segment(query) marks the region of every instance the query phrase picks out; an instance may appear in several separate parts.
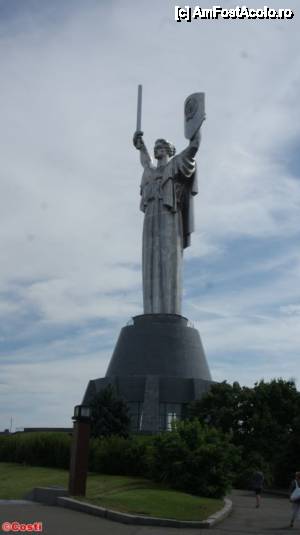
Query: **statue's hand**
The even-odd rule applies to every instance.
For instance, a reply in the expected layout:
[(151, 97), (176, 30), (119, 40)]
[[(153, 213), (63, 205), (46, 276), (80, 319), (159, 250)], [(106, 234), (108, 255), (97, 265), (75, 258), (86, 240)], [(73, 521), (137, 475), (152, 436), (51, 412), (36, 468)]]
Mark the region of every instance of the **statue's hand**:
[(143, 132), (141, 131), (136, 131), (133, 137), (133, 143), (137, 150), (141, 150), (144, 145), (143, 138), (142, 140)]
[(204, 116), (199, 127), (196, 131), (194, 135), (192, 136), (191, 141), (198, 141), (200, 144), (201, 138), (201, 129), (202, 125), (206, 118), (205, 114)]
[(190, 145), (195, 147), (198, 148), (200, 144), (201, 140), (201, 136), (200, 127), (195, 133), (191, 139), (190, 140)]

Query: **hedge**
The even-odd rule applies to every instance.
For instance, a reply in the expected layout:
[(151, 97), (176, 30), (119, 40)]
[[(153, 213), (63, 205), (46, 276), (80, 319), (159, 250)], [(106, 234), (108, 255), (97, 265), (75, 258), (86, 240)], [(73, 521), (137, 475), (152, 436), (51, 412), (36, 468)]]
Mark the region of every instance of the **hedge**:
[[(233, 476), (234, 465), (238, 456), (238, 449), (230, 444), (228, 437), (214, 429), (203, 426), (197, 421), (176, 423), (171, 432), (165, 432), (155, 436), (146, 438), (138, 435), (127, 438), (118, 436), (103, 437), (90, 440), (89, 457), (89, 471), (109, 474), (147, 477), (156, 481), (160, 481), (173, 488), (182, 490), (193, 494), (212, 497), (222, 497), (230, 487)], [(39, 433), (22, 433), (0, 437), (0, 462), (14, 462), (42, 466), (69, 469), (71, 436), (64, 433)]]

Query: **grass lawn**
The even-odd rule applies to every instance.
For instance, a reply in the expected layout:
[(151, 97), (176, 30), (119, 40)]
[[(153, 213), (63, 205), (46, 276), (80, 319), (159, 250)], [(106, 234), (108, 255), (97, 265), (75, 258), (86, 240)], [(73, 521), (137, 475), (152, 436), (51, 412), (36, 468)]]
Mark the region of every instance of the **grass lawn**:
[(61, 486), (66, 487), (68, 483), (68, 473), (64, 470), (40, 467), (24, 466), (20, 464), (12, 463), (0, 463), (0, 499), (22, 499), (33, 487), (42, 486)]
[[(93, 473), (88, 475), (87, 488), (87, 494), (84, 501), (124, 512), (133, 513), (184, 520), (203, 520), (221, 508), (223, 504), (223, 500), (218, 500), (198, 497), (165, 488), (146, 479), (134, 477), (102, 475)], [(12, 463), (0, 463), (0, 499), (20, 499), (35, 486), (60, 486), (67, 487), (68, 481), (68, 471), (49, 468), (25, 466)]]

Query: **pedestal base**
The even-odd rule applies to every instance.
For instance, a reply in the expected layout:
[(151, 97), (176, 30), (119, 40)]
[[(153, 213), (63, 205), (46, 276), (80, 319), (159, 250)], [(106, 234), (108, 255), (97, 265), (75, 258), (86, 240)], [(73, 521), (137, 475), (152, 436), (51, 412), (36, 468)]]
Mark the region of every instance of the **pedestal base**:
[(123, 397), (129, 405), (133, 430), (137, 431), (154, 433), (169, 428), (173, 418), (183, 418), (186, 404), (201, 397), (210, 387), (212, 380), (198, 331), (192, 327), (188, 326), (188, 320), (182, 316), (167, 314), (151, 314), (133, 317), (133, 324), (127, 326), (122, 329), (108, 368), (105, 378), (96, 379), (89, 382), (83, 401), (87, 405), (94, 395), (109, 384), (114, 386), (119, 396)]

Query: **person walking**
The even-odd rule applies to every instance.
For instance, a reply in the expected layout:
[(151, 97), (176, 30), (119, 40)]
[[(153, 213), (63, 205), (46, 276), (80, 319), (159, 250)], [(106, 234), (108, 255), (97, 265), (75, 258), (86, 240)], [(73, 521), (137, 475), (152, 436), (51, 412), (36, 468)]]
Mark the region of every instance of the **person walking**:
[(253, 489), (255, 493), (256, 501), (256, 508), (259, 508), (261, 503), (261, 495), (264, 482), (264, 476), (262, 472), (258, 470), (253, 474), (252, 485)]
[(290, 488), (291, 493), (290, 498), (290, 500), (292, 504), (292, 515), (290, 524), (290, 528), (294, 526), (294, 523), (297, 518), (299, 514), (300, 508), (300, 471), (295, 472), (295, 478), (292, 482)]

